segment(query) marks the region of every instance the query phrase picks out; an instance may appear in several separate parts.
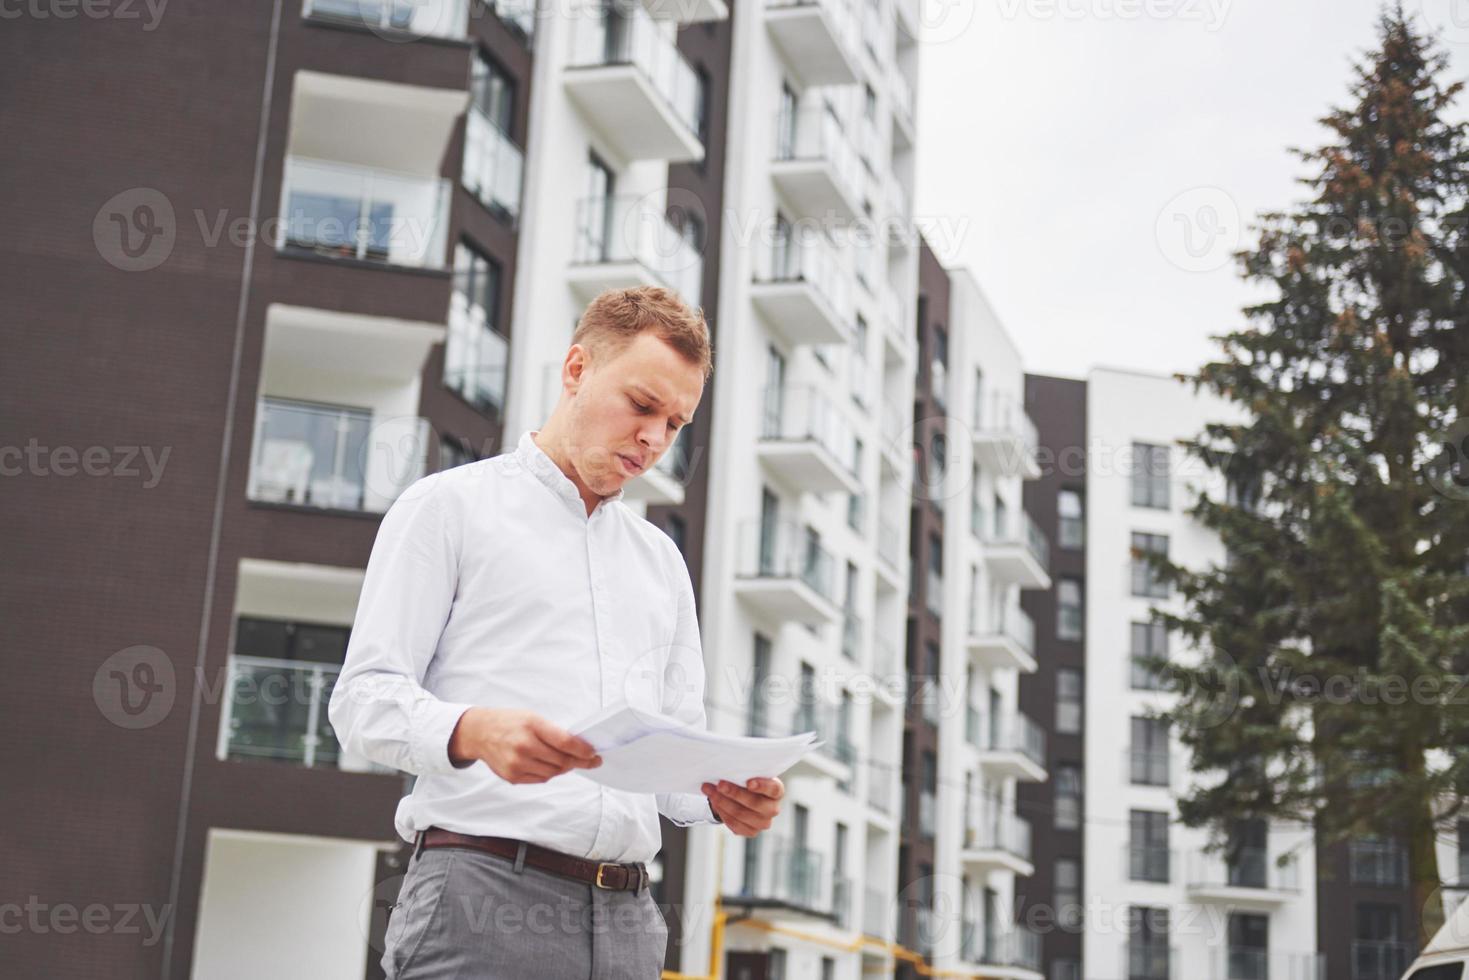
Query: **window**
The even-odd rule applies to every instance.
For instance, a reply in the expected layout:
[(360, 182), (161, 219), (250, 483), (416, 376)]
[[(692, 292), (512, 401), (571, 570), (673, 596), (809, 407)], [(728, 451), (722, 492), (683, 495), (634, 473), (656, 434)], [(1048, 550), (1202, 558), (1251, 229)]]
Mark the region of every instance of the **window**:
[(505, 136), (513, 136), (514, 108), (516, 90), (514, 80), (482, 51), (478, 51), (473, 63), (470, 94), (473, 106)]
[(1149, 657), (1162, 658), (1168, 655), (1168, 633), (1164, 623), (1133, 621), (1131, 625), (1131, 687), (1136, 690), (1163, 690), (1165, 677), (1163, 672), (1147, 666), (1143, 659)]
[(1169, 942), (1169, 909), (1162, 907), (1133, 906), (1129, 908), (1124, 927), (1129, 937), (1127, 963), (1127, 980), (1169, 980), (1171, 969)]
[(574, 249), (574, 261), (589, 263), (609, 261), (612, 241), (615, 182), (615, 175), (611, 168), (594, 153), (590, 153), (588, 159), (586, 193), (578, 225), (578, 236)]
[(1059, 547), (1066, 549), (1079, 549), (1084, 547), (1084, 518), (1081, 493), (1073, 489), (1063, 489), (1058, 492), (1058, 533)]
[(1374, 903), (1361, 903), (1356, 906), (1352, 947), (1354, 980), (1393, 980), (1401, 975), (1412, 957), (1410, 949), (1404, 939), (1400, 906)]
[(1070, 931), (1078, 931), (1082, 924), (1082, 912), (1083, 908), (1080, 891), (1080, 862), (1071, 858), (1056, 859), (1054, 867), (1054, 894), (1055, 912), (1058, 924), (1064, 929)]
[(1349, 844), (1349, 856), (1350, 878), (1353, 884), (1390, 887), (1407, 885), (1407, 853), (1402, 841), (1396, 838), (1365, 836), (1351, 840)]
[(1264, 980), (1268, 977), (1268, 929), (1269, 917), (1263, 914), (1241, 913), (1230, 913), (1227, 924), (1228, 945), (1227, 950), (1228, 976), (1234, 978), (1257, 978)]
[(1135, 715), (1131, 720), (1130, 774), (1133, 785), (1169, 786), (1169, 749), (1167, 723), (1162, 719)]
[(1131, 572), (1132, 592), (1134, 596), (1165, 599), (1169, 597), (1169, 586), (1160, 580), (1159, 572), (1149, 559), (1151, 555), (1166, 559), (1168, 552), (1168, 535), (1133, 532), (1131, 536)]
[(771, 640), (757, 631), (754, 636), (753, 671), (753, 685), (748, 711), (748, 734), (755, 736), (764, 736), (770, 733), (767, 699), (771, 662)]
[(687, 528), (686, 520), (682, 516), (671, 513), (667, 516), (665, 528), (666, 532), (678, 549), (681, 555), (687, 558), (686, 548)]
[(1130, 810), (1129, 880), (1166, 883), (1170, 880), (1169, 827), (1169, 814), (1164, 811)]
[(849, 494), (847, 508), (847, 523), (850, 528), (860, 534), (863, 533), (864, 523), (864, 495), (858, 494)]
[(1057, 672), (1056, 717), (1056, 731), (1061, 734), (1080, 734), (1082, 727), (1082, 675), (1080, 671), (1072, 668), (1060, 668)]
[(1080, 830), (1083, 808), (1082, 781), (1082, 768), (1073, 764), (1061, 764), (1056, 766), (1054, 798), (1054, 824), (1057, 830)]
[(1082, 590), (1079, 579), (1063, 578), (1057, 581), (1057, 623), (1056, 630), (1058, 640), (1079, 641), (1083, 636)]
[(1132, 444), (1132, 502), (1133, 506), (1161, 509), (1169, 509), (1169, 447), (1136, 442)]
[[(709, 119), (710, 77), (706, 68), (701, 64), (695, 66), (696, 88), (695, 115), (694, 125), (695, 131), (701, 144), (707, 145), (709, 140), (709, 132), (708, 127)], [(701, 157), (699, 164), (703, 165), (705, 157)]]
[(981, 501), (980, 489), (981, 485), (981, 470), (978, 464), (973, 464), (971, 472), (971, 516), (971, 532), (975, 537), (984, 540), (984, 511)]
[(473, 451), (469, 444), (451, 436), (444, 436), (440, 441), (439, 469), (442, 471), (475, 461), (479, 458)]
[(775, 947), (770, 950), (768, 958), (768, 980), (786, 980), (786, 951), (780, 947)]
[(834, 958), (827, 956), (821, 957), (821, 976), (822, 980), (835, 980), (836, 970), (836, 964)]
[(246, 616), (239, 616), (236, 625), (235, 656), (337, 664), (343, 663), (350, 632), (349, 627)]
[(444, 383), (493, 419), (501, 418), (505, 407), (509, 339), (500, 329), (501, 266), (467, 243), (461, 243), (456, 250), (453, 292), (445, 352)]
[(947, 389), (947, 379), (946, 375), (948, 360), (947, 331), (937, 326), (934, 330), (934, 354), (931, 365), (930, 389), (933, 399), (941, 406), (946, 403)]

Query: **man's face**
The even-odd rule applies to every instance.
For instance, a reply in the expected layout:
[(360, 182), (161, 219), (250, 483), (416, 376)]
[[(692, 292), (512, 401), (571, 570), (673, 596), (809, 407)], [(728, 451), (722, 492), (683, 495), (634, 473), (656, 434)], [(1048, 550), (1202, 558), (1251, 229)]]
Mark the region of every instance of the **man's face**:
[(580, 376), (570, 408), (570, 457), (584, 485), (602, 497), (618, 491), (627, 481), (652, 467), (672, 444), (680, 428), (691, 420), (703, 391), (703, 372), (650, 330), (642, 332), (619, 353), (600, 362), (587, 362), (579, 344), (568, 355), (574, 375), (580, 365)]

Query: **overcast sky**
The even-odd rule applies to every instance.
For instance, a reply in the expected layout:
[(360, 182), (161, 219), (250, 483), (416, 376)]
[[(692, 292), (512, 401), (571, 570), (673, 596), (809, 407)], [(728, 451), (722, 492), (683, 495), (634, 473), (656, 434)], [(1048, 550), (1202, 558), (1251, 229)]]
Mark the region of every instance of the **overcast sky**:
[[(1248, 243), (1257, 212), (1287, 207), (1307, 190), (1294, 180), (1306, 172), (1287, 146), (1318, 146), (1326, 134), (1317, 121), (1330, 107), (1346, 103), (1350, 60), (1373, 42), (1376, 0), (921, 0), (926, 32), (920, 56), (916, 213), (941, 262), (971, 267), (1001, 315), (1030, 372), (1082, 377), (1092, 366), (1119, 366), (1158, 371), (1191, 370), (1217, 353), (1208, 337), (1244, 323), (1240, 310), (1253, 296), (1228, 256), (1236, 243)], [(1454, 75), (1469, 76), (1469, 0), (1405, 0), (1405, 7), (1441, 30), (1454, 58)]]

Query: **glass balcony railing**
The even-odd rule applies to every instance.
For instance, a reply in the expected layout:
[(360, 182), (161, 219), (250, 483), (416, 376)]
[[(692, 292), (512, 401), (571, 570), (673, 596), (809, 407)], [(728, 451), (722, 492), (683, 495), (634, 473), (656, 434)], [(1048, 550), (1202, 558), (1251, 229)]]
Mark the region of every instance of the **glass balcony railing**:
[(862, 185), (862, 169), (860, 157), (837, 116), (818, 100), (814, 104), (794, 107), (784, 106), (777, 112), (776, 127), (777, 138), (775, 160), (780, 161), (821, 161), (831, 168), (833, 180), (847, 194), (859, 199)]
[(698, 124), (702, 95), (698, 76), (679, 50), (673, 36), (663, 32), (641, 6), (615, 4), (608, 2), (578, 13), (572, 34), (571, 68), (628, 65), (638, 69), (674, 116), (690, 134), (699, 135)]
[(1245, 847), (1230, 853), (1196, 853), (1189, 855), (1188, 883), (1191, 888), (1238, 888), (1281, 891), (1299, 891), (1299, 866), (1293, 859), (1282, 865), (1273, 860), (1267, 849), (1262, 847)]
[(808, 285), (844, 324), (851, 318), (853, 300), (850, 279), (837, 249), (825, 235), (796, 228), (783, 228), (777, 234), (769, 249), (758, 253), (755, 274), (756, 281), (775, 283), (800, 282)]
[(276, 247), (308, 250), (321, 255), (410, 267), (439, 268), (444, 266), (449, 193), (447, 182), (440, 178), (397, 173), (295, 156), (286, 159), (283, 187), (283, 208)]
[(1030, 823), (1017, 815), (1004, 810), (991, 799), (974, 792), (966, 801), (964, 817), (965, 833), (965, 845), (966, 849), (1001, 851), (1029, 862), (1032, 851), (1032, 828)]
[(688, 303), (697, 305), (700, 297), (703, 263), (702, 256), (692, 242), (671, 225), (663, 213), (641, 196), (589, 196), (578, 201), (572, 262), (579, 265), (638, 264), (652, 273)]
[(460, 38), (465, 35), (469, 0), (305, 0), (304, 11), (306, 15), (367, 27), (375, 31), (400, 32), (420, 37)]
[(1011, 715), (990, 715), (984, 728), (982, 749), (989, 751), (1016, 752), (1044, 767), (1046, 754), (1046, 735), (1043, 729), (1026, 715), (1015, 713)]
[(1416, 955), (1409, 944), (1398, 941), (1368, 941), (1358, 940), (1352, 942), (1352, 980), (1398, 980), (1406, 970), (1407, 966)]
[(823, 874), (824, 855), (784, 836), (773, 835), (768, 832), (760, 835), (758, 856), (751, 879), (746, 881), (740, 897), (780, 903), (799, 909), (820, 913), (832, 912), (832, 897), (830, 893), (831, 874)]
[(1023, 511), (1006, 513), (996, 510), (993, 522), (983, 529), (988, 532), (984, 539), (986, 543), (996, 546), (1023, 546), (1044, 571), (1049, 568), (1049, 546), (1047, 538), (1029, 515)]
[[(221, 726), (221, 754), (223, 758), (268, 760), (312, 767), (341, 767), (344, 754), (328, 719), (327, 707), (342, 665), (337, 664), (236, 656), (230, 658), (227, 691)], [(391, 770), (364, 763), (360, 769), (386, 772)]]
[(257, 434), (251, 468), (248, 494), (251, 500), (348, 510), (363, 510), (366, 485), (364, 467), (373, 414), (368, 410), (317, 405), (267, 397), (260, 402), (257, 414)]
[(1025, 411), (1022, 403), (1014, 397), (1000, 393), (994, 393), (982, 400), (976, 407), (974, 415), (974, 430), (976, 434), (1015, 439), (1029, 455), (1034, 456), (1038, 445), (1038, 433), (1034, 422)]
[(893, 918), (893, 902), (891, 897), (885, 890), (874, 888), (866, 888), (864, 893), (863, 916), (863, 932), (867, 935), (883, 939), (891, 938)]
[(847, 473), (856, 475), (856, 466), (854, 432), (852, 426), (818, 386), (796, 385), (767, 386), (763, 391), (760, 439), (773, 442), (812, 442), (829, 452)]
[(791, 522), (770, 522), (751, 520), (741, 527), (741, 557), (736, 576), (743, 578), (791, 579), (800, 581), (828, 601), (833, 600), (834, 558), (805, 525)]
[(524, 154), (520, 147), (479, 109), (472, 107), (467, 113), (462, 183), (484, 205), (512, 222), (518, 219), (523, 178)]
[(963, 922), (961, 940), (961, 956), (965, 962), (1007, 968), (1015, 968), (1034, 971), (1039, 970), (1041, 957), (1039, 936), (1028, 929), (1017, 926), (1006, 928), (970, 919)]

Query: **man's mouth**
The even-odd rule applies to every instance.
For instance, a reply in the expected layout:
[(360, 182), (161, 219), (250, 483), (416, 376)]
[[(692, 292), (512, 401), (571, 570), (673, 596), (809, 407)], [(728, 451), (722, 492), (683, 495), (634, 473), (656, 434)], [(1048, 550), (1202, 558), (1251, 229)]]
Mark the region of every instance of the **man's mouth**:
[(618, 454), (618, 458), (622, 461), (624, 468), (632, 475), (636, 475), (641, 472), (643, 466), (642, 462), (633, 457), (622, 454)]

